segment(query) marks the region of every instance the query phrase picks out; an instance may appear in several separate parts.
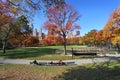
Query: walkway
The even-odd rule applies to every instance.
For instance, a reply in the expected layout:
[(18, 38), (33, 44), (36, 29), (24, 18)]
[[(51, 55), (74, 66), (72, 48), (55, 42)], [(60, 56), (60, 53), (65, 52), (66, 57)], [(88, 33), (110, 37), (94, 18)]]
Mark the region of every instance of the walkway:
[[(68, 60), (64, 60), (64, 62), (75, 62), (76, 65), (80, 65), (89, 63), (93, 63), (104, 62), (116, 61), (120, 61), (120, 56), (110, 56), (108, 57), (100, 58), (86, 59), (80, 59)], [(1, 57), (0, 62), (0, 64), (30, 64), (30, 62), (34, 61), (32, 60), (17, 59), (2, 59)], [(45, 60), (36, 60), (39, 62), (49, 62), (51, 61)], [(55, 62), (56, 62), (56, 61), (55, 60)]]

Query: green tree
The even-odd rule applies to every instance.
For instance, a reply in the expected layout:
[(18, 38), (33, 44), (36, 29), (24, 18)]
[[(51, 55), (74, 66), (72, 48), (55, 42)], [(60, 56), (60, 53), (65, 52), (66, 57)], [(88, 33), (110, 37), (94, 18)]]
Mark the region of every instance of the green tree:
[(30, 25), (28, 24), (29, 22), (26, 17), (22, 15), (23, 16), (21, 16), (17, 19), (13, 28), (12, 36), (13, 34), (14, 36), (12, 37), (18, 40), (20, 44), (18, 45), (22, 46), (23, 45), (23, 41), (32, 33), (32, 28), (28, 26)]
[(0, 0), (0, 38), (2, 42), (3, 48), (3, 52), (5, 55), (5, 50), (7, 43), (7, 42), (9, 38), (10, 31), (12, 30), (13, 23), (15, 19), (16, 11), (16, 9), (7, 2), (2, 0), (1, 2)]

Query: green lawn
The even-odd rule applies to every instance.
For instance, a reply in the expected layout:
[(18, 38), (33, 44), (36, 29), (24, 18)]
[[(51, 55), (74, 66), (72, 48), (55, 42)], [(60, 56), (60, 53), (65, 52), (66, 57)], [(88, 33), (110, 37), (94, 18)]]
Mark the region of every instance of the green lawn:
[(1, 64), (0, 67), (0, 80), (120, 80), (120, 64), (119, 64), (120, 62), (110, 62), (109, 64), (107, 63), (91, 64), (89, 64), (81, 66), (66, 66), (68, 67), (64, 66), (39, 66), (25, 65), (5, 64)]
[[(63, 46), (47, 46), (43, 47), (36, 47), (22, 48), (18, 48), (10, 50), (7, 50), (5, 55), (2, 55), (2, 50), (0, 50), (0, 57), (6, 58), (19, 59), (30, 59), (45, 60), (60, 60), (58, 59), (65, 60), (72, 59), (72, 57), (70, 56), (65, 56), (58, 54), (55, 53), (55, 50), (59, 49), (63, 49)], [(90, 48), (92, 47), (82, 46), (67, 46), (67, 49), (76, 48), (82, 48), (83, 49)], [(87, 58), (91, 58), (92, 57), (93, 59), (93, 56), (78, 56), (73, 58), (76, 58), (74, 59)]]

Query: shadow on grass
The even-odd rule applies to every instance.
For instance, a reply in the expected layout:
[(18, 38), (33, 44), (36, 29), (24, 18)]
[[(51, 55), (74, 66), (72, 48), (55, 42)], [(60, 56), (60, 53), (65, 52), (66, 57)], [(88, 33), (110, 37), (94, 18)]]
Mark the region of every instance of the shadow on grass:
[(6, 58), (13, 58), (11, 59), (18, 58), (23, 58), (36, 57), (44, 55), (53, 54), (54, 54), (55, 49), (49, 48), (19, 48), (17, 49), (7, 50), (7, 53), (3, 55), (4, 54), (0, 53), (0, 56)]
[[(120, 80), (120, 65), (108, 64), (112, 66), (107, 66), (107, 63), (105, 67), (105, 64), (104, 67), (101, 63), (101, 65), (94, 65), (94, 67), (89, 66), (91, 65), (84, 66), (80, 66), (76, 68), (69, 69), (66, 73), (63, 73), (63, 75), (59, 76), (59, 80)], [(119, 62), (118, 62), (115, 64), (119, 64)]]

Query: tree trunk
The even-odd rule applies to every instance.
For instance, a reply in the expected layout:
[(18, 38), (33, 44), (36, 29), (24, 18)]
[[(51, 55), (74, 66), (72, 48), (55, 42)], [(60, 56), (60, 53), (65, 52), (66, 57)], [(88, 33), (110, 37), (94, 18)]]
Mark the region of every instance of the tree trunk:
[(63, 38), (64, 38), (63, 44), (64, 42), (63, 46), (64, 44), (64, 54), (67, 55), (66, 50), (66, 36), (64, 34)]
[(64, 54), (67, 55), (66, 50), (66, 44), (64, 44)]
[(6, 47), (7, 41), (5, 41), (7, 40), (3, 41), (3, 54), (7, 53), (6, 52)]
[(107, 49), (110, 49), (111, 47), (110, 40), (108, 38), (106, 42)]
[(120, 49), (119, 44), (116, 44), (117, 50), (119, 50)]

